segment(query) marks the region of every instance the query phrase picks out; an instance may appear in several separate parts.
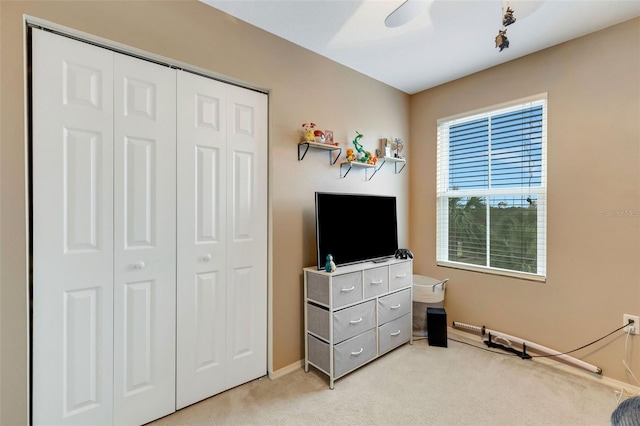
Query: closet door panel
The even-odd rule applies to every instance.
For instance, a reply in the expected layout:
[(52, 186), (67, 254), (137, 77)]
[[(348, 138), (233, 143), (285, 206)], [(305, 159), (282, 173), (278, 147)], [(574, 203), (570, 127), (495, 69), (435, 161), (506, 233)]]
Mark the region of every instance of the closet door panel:
[(181, 408), (227, 389), (226, 382), (226, 340), (227, 332), (226, 309), (227, 289), (226, 220), (227, 188), (226, 136), (227, 130), (225, 84), (186, 72), (178, 71), (178, 208), (177, 297), (177, 408)]
[(267, 288), (267, 96), (262, 94), (134, 58), (42, 31), (33, 29), (33, 310), (33, 424), (142, 424), (262, 375), (266, 374)]
[(227, 117), (228, 121), (227, 144), (227, 163), (231, 166), (229, 187), (231, 192), (227, 206), (228, 227), (227, 232), (228, 279), (227, 316), (230, 332), (227, 340), (228, 372), (228, 386), (232, 387), (266, 374), (267, 267), (267, 95), (234, 86), (228, 86)]
[(39, 30), (33, 29), (33, 116), (32, 176), (33, 192), (33, 274), (32, 419), (34, 424), (112, 424), (113, 327), (112, 307), (113, 271), (113, 231), (112, 174), (113, 162), (112, 101), (113, 93), (112, 52)]
[(119, 424), (142, 424), (175, 411), (175, 234), (176, 230), (175, 103), (175, 71), (169, 68), (115, 53), (114, 89), (115, 114), (114, 243), (115, 247), (114, 322), (114, 423)]

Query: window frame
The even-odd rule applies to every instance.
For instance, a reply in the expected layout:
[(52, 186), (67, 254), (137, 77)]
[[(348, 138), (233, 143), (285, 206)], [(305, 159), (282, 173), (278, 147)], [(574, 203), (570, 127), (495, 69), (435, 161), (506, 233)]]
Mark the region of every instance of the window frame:
[[(547, 264), (546, 254), (547, 238), (547, 128), (548, 104), (547, 92), (480, 109), (443, 118), (437, 120), (436, 235), (436, 264), (440, 266), (491, 274), (508, 276), (522, 279), (546, 282)], [(512, 111), (529, 108), (542, 105), (541, 182), (539, 186), (528, 187), (524, 186), (513, 188), (492, 188), (489, 182), (488, 188), (455, 190), (449, 189), (449, 140), (448, 131), (451, 126), (483, 118), (490, 118)], [(537, 198), (537, 272), (533, 273), (487, 266), (490, 265), (490, 219), (488, 213), (490, 209), (490, 197), (499, 196), (527, 196), (534, 194)], [(449, 199), (465, 197), (481, 197), (486, 198), (487, 218), (486, 265), (478, 265), (449, 260)], [(491, 163), (491, 149), (487, 155)], [(490, 166), (487, 175), (490, 183)]]

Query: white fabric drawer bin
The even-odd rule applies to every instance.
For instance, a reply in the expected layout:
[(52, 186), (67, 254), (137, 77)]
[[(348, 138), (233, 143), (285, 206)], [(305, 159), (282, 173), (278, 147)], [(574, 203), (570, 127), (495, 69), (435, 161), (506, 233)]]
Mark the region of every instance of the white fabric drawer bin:
[[(375, 308), (375, 300), (371, 300), (357, 305), (334, 312), (333, 317), (333, 322), (334, 344), (341, 342), (363, 332), (376, 327)], [(327, 341), (330, 341), (330, 313), (327, 309), (308, 303), (307, 309), (308, 327), (308, 331), (318, 336)]]
[(364, 271), (364, 297), (365, 299), (377, 296), (389, 292), (389, 268), (385, 266)]
[(378, 328), (379, 332), (378, 338), (379, 342), (379, 355), (383, 354), (400, 345), (410, 340), (411, 336), (411, 315), (407, 314), (405, 316), (398, 318), (383, 325)]
[(411, 293), (409, 289), (408, 289), (378, 298), (378, 323), (383, 324), (390, 321), (410, 313)]
[(376, 329), (372, 329), (353, 338), (334, 346), (334, 374), (336, 378), (343, 375), (377, 357), (376, 344)]
[(332, 279), (332, 288), (331, 292), (332, 296), (334, 309), (342, 306), (362, 300), (362, 274), (359, 272), (355, 272), (342, 275), (334, 276)]
[(341, 274), (327, 274), (323, 272), (319, 274), (315, 274), (306, 272), (307, 282), (307, 295), (309, 299), (326, 306), (332, 305), (334, 309), (362, 300), (362, 272), (358, 271), (356, 272)]
[[(376, 330), (375, 328), (334, 346), (333, 348), (334, 364), (334, 376), (336, 379), (377, 357), (376, 336)], [(309, 352), (308, 357), (310, 362), (318, 368), (328, 374), (330, 373), (330, 363), (331, 349), (329, 344), (313, 336), (309, 336)]]
[(334, 345), (363, 332), (367, 330), (375, 328), (376, 324), (375, 312), (375, 300), (371, 300), (336, 312), (334, 314)]
[(394, 291), (411, 285), (412, 271), (412, 263), (409, 261), (395, 264), (389, 266), (390, 275), (389, 291)]

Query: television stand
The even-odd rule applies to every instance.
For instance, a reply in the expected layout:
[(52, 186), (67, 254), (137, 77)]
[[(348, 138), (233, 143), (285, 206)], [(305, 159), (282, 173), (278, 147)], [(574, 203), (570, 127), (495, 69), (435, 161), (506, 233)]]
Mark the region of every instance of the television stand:
[(329, 388), (334, 389), (334, 381), (363, 365), (412, 340), (412, 259), (396, 259), (392, 257), (382, 264), (363, 263), (339, 267), (332, 273), (318, 270), (314, 267), (304, 268), (305, 372), (309, 372), (309, 366), (313, 366), (329, 376)]

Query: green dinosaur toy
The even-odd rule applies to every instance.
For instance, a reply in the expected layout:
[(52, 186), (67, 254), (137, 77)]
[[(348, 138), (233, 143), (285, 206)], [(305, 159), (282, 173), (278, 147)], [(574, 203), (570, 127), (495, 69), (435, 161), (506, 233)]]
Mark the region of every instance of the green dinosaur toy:
[(356, 130), (357, 135), (353, 141), (353, 143), (356, 149), (356, 151), (363, 155), (357, 160), (364, 163), (366, 163), (370, 158), (370, 154), (366, 151), (364, 150), (362, 145), (358, 141), (364, 136), (357, 131)]

